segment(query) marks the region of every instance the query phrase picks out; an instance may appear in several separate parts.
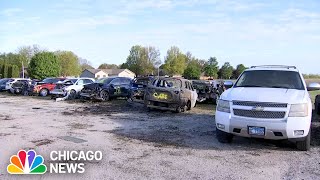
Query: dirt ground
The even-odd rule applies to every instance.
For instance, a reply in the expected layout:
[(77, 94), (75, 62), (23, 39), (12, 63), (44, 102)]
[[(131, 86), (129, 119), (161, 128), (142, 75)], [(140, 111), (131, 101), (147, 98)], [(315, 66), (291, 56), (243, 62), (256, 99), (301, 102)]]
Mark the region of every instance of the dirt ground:
[[(163, 111), (154, 111), (148, 112), (140, 105), (128, 103), (124, 100), (116, 100), (104, 103), (80, 102), (76, 101), (70, 102), (54, 102), (53, 100), (36, 97), (21, 97), (9, 96), (4, 93), (0, 93), (0, 179), (135, 179), (248, 179), (320, 179), (320, 119), (315, 116), (313, 120), (312, 133), (312, 149), (306, 153), (295, 150), (290, 143), (279, 144), (272, 141), (236, 137), (232, 144), (220, 144), (215, 137), (214, 112), (215, 107), (211, 104), (200, 104), (190, 112), (177, 114)], [(54, 150), (99, 150), (103, 152), (103, 160), (96, 162), (85, 162), (85, 174), (52, 174), (48, 172), (43, 175), (25, 175), (17, 176), (9, 175), (6, 171), (10, 156), (15, 154), (21, 149), (33, 149), (44, 157), (46, 164), (50, 163), (49, 153)]]

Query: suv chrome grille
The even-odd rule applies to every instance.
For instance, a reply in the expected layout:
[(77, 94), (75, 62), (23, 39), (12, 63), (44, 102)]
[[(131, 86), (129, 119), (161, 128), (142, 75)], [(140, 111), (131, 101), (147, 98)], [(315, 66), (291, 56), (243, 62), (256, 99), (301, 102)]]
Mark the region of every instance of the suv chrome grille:
[(278, 103), (262, 102), (258, 102), (242, 101), (233, 101), (233, 105), (246, 106), (261, 107), (267, 107), (282, 108), (286, 108), (287, 106), (287, 104), (283, 103)]
[(233, 109), (234, 113), (234, 115), (238, 116), (247, 117), (256, 118), (273, 119), (283, 119), (285, 116), (286, 112), (282, 111), (259, 111), (249, 110), (237, 109)]

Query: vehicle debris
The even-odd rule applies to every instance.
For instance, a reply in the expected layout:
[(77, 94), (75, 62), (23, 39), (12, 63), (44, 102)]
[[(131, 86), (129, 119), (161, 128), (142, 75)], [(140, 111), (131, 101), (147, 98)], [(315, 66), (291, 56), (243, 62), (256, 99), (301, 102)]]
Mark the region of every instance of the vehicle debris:
[(145, 91), (145, 95), (144, 102), (145, 106), (150, 110), (152, 109), (169, 110), (177, 112), (182, 112), (187, 110), (191, 110), (196, 105), (196, 101), (198, 96), (195, 90), (192, 85), (191, 81), (181, 78), (156, 78), (152, 83), (148, 85)]

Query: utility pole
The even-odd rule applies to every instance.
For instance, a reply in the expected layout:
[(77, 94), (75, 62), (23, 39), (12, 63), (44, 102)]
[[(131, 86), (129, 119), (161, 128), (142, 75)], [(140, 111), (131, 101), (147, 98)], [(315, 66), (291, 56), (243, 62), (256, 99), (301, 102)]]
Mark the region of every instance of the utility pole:
[(22, 78), (24, 78), (24, 65), (22, 61)]

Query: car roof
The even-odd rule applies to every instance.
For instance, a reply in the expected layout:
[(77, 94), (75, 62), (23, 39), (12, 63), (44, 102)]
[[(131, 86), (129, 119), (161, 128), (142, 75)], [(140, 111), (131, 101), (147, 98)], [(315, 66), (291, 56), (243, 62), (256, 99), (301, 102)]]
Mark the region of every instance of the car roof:
[(299, 72), (299, 70), (294, 66), (277, 65), (264, 65), (260, 66), (253, 66), (246, 70), (244, 71), (257, 71), (262, 70), (279, 71), (286, 71)]

